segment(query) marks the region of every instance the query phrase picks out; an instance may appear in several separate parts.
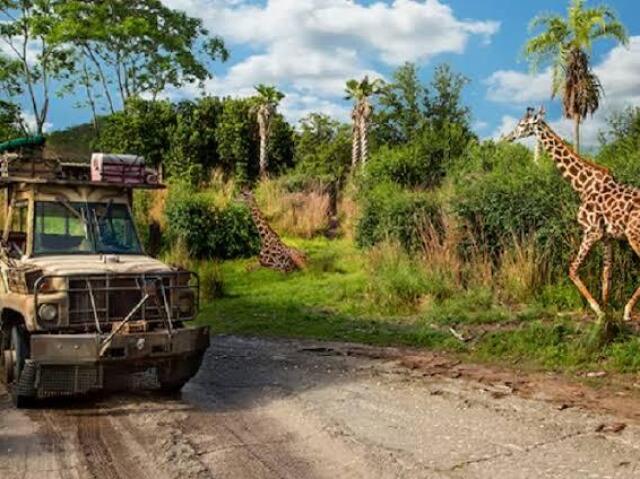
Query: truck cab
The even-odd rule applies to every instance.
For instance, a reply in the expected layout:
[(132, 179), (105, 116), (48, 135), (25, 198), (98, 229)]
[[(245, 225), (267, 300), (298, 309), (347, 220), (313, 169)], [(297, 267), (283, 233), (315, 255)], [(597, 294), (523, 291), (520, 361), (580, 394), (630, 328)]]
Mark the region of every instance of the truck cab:
[(209, 342), (209, 328), (189, 325), (198, 314), (199, 284), (197, 274), (170, 266), (145, 254), (132, 217), (132, 192), (134, 188), (162, 188), (145, 169), (140, 177), (140, 163), (137, 159), (137, 180), (127, 176), (128, 158), (111, 155), (123, 169), (121, 177), (83, 175), (79, 179), (76, 172), (84, 170), (75, 164), (75, 178), (68, 175), (60, 164), (46, 175), (29, 175), (19, 168), (4, 168), (0, 183), (5, 192), (5, 221), (0, 250), (0, 343), (3, 377), (17, 406), (39, 398), (74, 395), (100, 390), (124, 390), (136, 385), (142, 376), (151, 387), (167, 391), (179, 390), (197, 371)]

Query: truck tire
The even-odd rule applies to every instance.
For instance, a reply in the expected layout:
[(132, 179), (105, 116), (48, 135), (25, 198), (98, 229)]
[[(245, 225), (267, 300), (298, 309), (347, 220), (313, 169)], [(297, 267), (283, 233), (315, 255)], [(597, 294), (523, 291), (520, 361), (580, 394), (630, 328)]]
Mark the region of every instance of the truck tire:
[(0, 365), (2, 369), (2, 382), (7, 386), (10, 382), (10, 373), (5, 366), (5, 351), (10, 349), (10, 345), (11, 329), (2, 329), (0, 332)]
[(7, 373), (11, 380), (10, 389), (13, 402), (17, 408), (22, 408), (29, 407), (32, 401), (32, 397), (20, 393), (19, 382), (24, 369), (26, 359), (29, 357), (29, 346), (26, 332), (22, 326), (18, 325), (14, 325), (11, 329), (9, 350), (12, 364), (5, 364), (6, 369), (12, 368)]

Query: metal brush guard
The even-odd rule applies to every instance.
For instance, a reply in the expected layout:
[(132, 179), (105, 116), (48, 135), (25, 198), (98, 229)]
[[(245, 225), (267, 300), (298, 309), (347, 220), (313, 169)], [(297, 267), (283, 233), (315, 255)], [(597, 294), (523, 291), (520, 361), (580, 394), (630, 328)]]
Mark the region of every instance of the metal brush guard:
[[(186, 321), (194, 318), (199, 308), (199, 279), (196, 273), (189, 271), (180, 271), (163, 274), (97, 274), (45, 275), (38, 278), (34, 284), (35, 310), (37, 312), (41, 303), (45, 303), (41, 296), (66, 292), (68, 299), (68, 329), (73, 330), (95, 331), (101, 335), (104, 329), (112, 328), (109, 334), (101, 343), (99, 350), (101, 356), (106, 352), (113, 337), (133, 318), (153, 324), (164, 323), (170, 338), (173, 334), (173, 321)], [(181, 291), (193, 291), (193, 307), (190, 315), (182, 315), (178, 306)], [(63, 283), (63, 288), (50, 288), (55, 283)], [(115, 322), (120, 323), (114, 328), (112, 327)], [(43, 291), (45, 284), (47, 289)]]

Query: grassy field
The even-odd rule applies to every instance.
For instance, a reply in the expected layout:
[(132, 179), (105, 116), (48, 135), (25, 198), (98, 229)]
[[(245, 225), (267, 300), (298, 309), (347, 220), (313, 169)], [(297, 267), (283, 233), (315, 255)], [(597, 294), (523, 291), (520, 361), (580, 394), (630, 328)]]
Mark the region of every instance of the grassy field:
[[(540, 306), (510, 307), (496, 303), (489, 290), (480, 290), (441, 299), (426, 295), (414, 307), (389, 306), (381, 299), (379, 283), (386, 281), (367, 268), (367, 254), (357, 250), (346, 240), (331, 241), (316, 239), (312, 240), (292, 240), (288, 242), (304, 249), (310, 256), (310, 266), (304, 271), (286, 275), (258, 267), (256, 259), (228, 261), (221, 264), (225, 296), (204, 304), (200, 321), (211, 325), (216, 333), (225, 333), (354, 341), (379, 345), (407, 345), (451, 352), (469, 360), (516, 364), (520, 367), (575, 372), (595, 370), (629, 373), (640, 372), (640, 340), (629, 330), (623, 330), (612, 343), (600, 347), (597, 340), (598, 329), (584, 312), (561, 316)], [(410, 273), (400, 281), (411, 282)]]

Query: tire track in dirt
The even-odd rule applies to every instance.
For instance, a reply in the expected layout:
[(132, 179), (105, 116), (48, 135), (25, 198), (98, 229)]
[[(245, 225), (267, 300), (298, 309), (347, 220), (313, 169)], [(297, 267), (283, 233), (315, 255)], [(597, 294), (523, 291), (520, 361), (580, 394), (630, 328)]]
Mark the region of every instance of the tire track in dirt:
[[(52, 416), (52, 412), (43, 410), (34, 415), (36, 422), (40, 425), (40, 429), (43, 447), (54, 455), (58, 470), (61, 479), (73, 479), (77, 477), (78, 469), (72, 463), (69, 456), (70, 448), (61, 426)], [(82, 472), (86, 475), (86, 470)]]
[[(111, 415), (111, 410), (102, 408), (54, 409), (36, 412), (33, 417), (39, 424), (44, 447), (55, 455), (55, 459), (60, 471), (61, 479), (69, 479), (90, 477), (98, 479), (127, 479), (131, 478), (142, 479), (161, 479), (161, 475), (156, 474), (153, 467), (140, 467), (139, 464), (148, 464), (154, 458), (138, 456), (146, 455), (144, 447), (136, 442), (132, 435), (125, 431), (118, 431), (114, 424), (118, 424), (119, 418)], [(71, 458), (74, 453), (77, 455), (76, 465)]]

